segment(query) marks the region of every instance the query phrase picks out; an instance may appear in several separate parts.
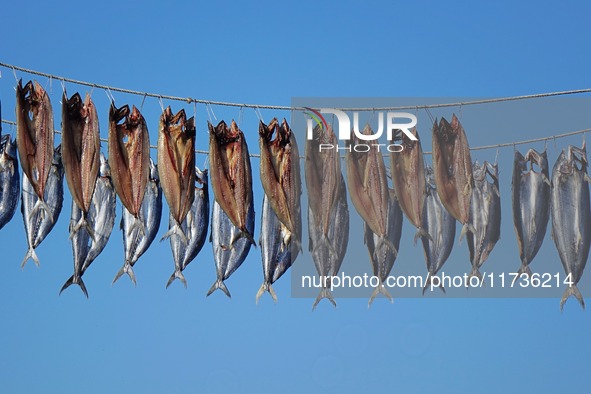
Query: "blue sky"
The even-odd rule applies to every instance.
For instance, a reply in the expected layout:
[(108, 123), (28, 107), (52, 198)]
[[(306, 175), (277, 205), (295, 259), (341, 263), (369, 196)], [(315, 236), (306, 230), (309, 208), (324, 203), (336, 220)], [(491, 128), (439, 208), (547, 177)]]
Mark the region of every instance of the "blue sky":
[[(121, 232), (115, 227), (107, 248), (84, 275), (90, 299), (73, 286), (58, 297), (58, 291), (73, 270), (71, 248), (67, 235), (71, 198), (67, 194), (64, 209), (55, 229), (38, 249), (41, 266), (38, 270), (30, 261), (22, 273), (19, 264), (27, 248), (20, 211), (1, 232), (0, 297), (0, 392), (190, 392), (201, 393), (256, 392), (339, 392), (382, 391), (419, 392), (543, 392), (570, 391), (582, 389), (589, 363), (591, 316), (571, 299), (560, 314), (557, 299), (397, 299), (393, 305), (379, 298), (368, 311), (366, 299), (341, 299), (336, 310), (323, 302), (313, 314), (310, 299), (291, 299), (289, 277), (281, 279), (275, 286), (280, 301), (276, 306), (266, 295), (256, 307), (254, 297), (262, 279), (259, 249), (253, 249), (242, 267), (226, 282), (233, 296), (230, 301), (220, 293), (204, 299), (215, 274), (209, 243), (185, 272), (188, 290), (177, 283), (164, 289), (173, 268), (169, 243), (154, 244), (136, 265), (137, 288), (125, 277), (112, 287), (111, 280), (123, 262)], [(591, 87), (588, 17), (591, 7), (581, 0), (558, 7), (552, 2), (465, 2), (339, 2), (338, 7), (326, 2), (198, 2), (127, 2), (70, 3), (29, 1), (25, 7), (14, 1), (2, 5), (0, 61), (72, 78), (150, 92), (225, 101), (288, 105), (292, 97), (312, 96), (399, 97), (495, 97)], [(218, 119), (240, 118), (252, 152), (258, 151), (254, 111), (214, 107)], [(502, 239), (488, 261), (518, 260), (510, 214), (504, 216)], [(0, 89), (4, 119), (14, 120), (14, 80), (12, 71), (3, 68)], [(530, 129), (525, 133), (495, 140), (493, 135), (467, 131), (472, 145), (543, 136), (552, 132)], [(156, 99), (146, 99), (143, 110), (155, 143), (160, 106)], [(424, 270), (422, 250), (410, 242), (412, 228), (405, 223), (403, 243), (412, 259)], [(207, 149), (205, 108), (197, 107), (198, 148)], [(96, 89), (102, 137), (106, 137), (107, 96)], [(510, 168), (506, 163), (501, 177), (504, 212), (509, 212)], [(60, 83), (39, 78), (50, 90), (58, 128)], [(456, 246), (448, 264), (467, 264), (466, 246)], [(539, 258), (558, 259), (548, 233)], [(115, 93), (117, 104), (141, 104), (141, 98)], [(256, 180), (257, 235), (262, 191)], [(265, 119), (291, 114), (262, 111)], [(87, 89), (66, 84), (69, 94)], [(164, 102), (178, 111), (182, 103)], [(26, 81), (33, 76), (17, 72)], [(429, 136), (427, 125), (419, 133)], [(159, 234), (166, 232), (164, 218)], [(196, 157), (200, 166), (206, 157)]]

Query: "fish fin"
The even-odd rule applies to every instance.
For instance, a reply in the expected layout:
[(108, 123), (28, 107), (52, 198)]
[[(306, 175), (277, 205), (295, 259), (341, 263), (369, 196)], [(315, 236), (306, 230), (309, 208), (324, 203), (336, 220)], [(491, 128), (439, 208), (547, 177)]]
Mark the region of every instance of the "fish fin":
[[(431, 286), (432, 282), (433, 275), (430, 273), (428, 273), (427, 280), (426, 278), (425, 285), (422, 290), (422, 295), (424, 296), (426, 289)], [(446, 291), (442, 284), (440, 282), (440, 285), (438, 286), (442, 291), (445, 295), (446, 293)]]
[(552, 186), (551, 182), (546, 175), (542, 173), (541, 175), (543, 180), (546, 184), (551, 187)]
[(522, 274), (524, 274), (524, 273), (529, 277), (530, 277), (532, 276), (532, 272), (528, 264), (522, 264), (517, 273), (518, 277)]
[(460, 245), (467, 232), (470, 232), (474, 234), (476, 231), (474, 227), (471, 223), (465, 223), (462, 228), (461, 232), (460, 233), (459, 241)]
[(112, 285), (116, 284), (115, 283), (124, 273), (128, 275), (135, 287), (137, 285), (135, 275), (131, 265), (127, 261), (123, 266), (118, 272), (114, 278), (112, 282)]
[(175, 270), (173, 274), (170, 277), (166, 285), (166, 288), (168, 288), (172, 282), (176, 279), (179, 279), (183, 284), (186, 289), (187, 287), (187, 283), (185, 278), (181, 270)]
[(589, 183), (591, 183), (591, 179), (586, 172), (584, 175), (584, 180), (588, 182)]
[(179, 223), (175, 221), (176, 222), (163, 236), (160, 241), (161, 242), (169, 238), (174, 235), (175, 235), (181, 238), (182, 242), (186, 245), (188, 244), (188, 239), (186, 235), (183, 231)]
[(241, 230), (240, 232), (235, 235), (231, 242), (231, 245), (233, 245), (236, 241), (242, 237), (244, 237), (248, 239), (252, 244), (255, 248), (257, 248), (257, 244), (253, 236), (246, 230)]
[(30, 220), (32, 219), (37, 212), (37, 211), (42, 210), (43, 212), (43, 218), (44, 220), (47, 215), (47, 217), (52, 224), (53, 222), (53, 218), (51, 214), (51, 210), (47, 203), (41, 199), (38, 199), (33, 207), (29, 213), (28, 218)]
[(416, 233), (415, 234), (414, 239), (414, 243), (416, 246), (418, 238), (426, 237), (429, 241), (434, 242), (433, 238), (432, 237), (427, 231), (422, 228), (418, 228)]
[(261, 286), (256, 295), (256, 304), (258, 305), (259, 300), (262, 295), (266, 292), (270, 294), (276, 304), (278, 302), (277, 297), (275, 292), (270, 282), (264, 282)]
[(333, 297), (332, 292), (327, 288), (323, 288), (320, 292), (312, 306), (312, 310), (315, 310), (318, 304), (321, 300), (325, 298), (329, 300), (336, 309), (336, 302)]
[(94, 229), (91, 227), (84, 214), (83, 215), (76, 225), (70, 230), (70, 234), (69, 239), (71, 240), (77, 231), (78, 231), (83, 228), (87, 231), (88, 234), (91, 238), (93, 242), (96, 242), (95, 233)]
[(137, 228), (139, 231), (141, 236), (145, 236), (145, 227), (143, 221), (138, 217), (133, 217), (133, 223), (129, 228), (127, 234), (129, 236), (131, 236), (132, 232)]
[(495, 193), (496, 196), (500, 198), (501, 196), (500, 197), (500, 192), (498, 188), (495, 184), (492, 184), (492, 188), (494, 193)]
[(23, 260), (21, 264), (21, 269), (25, 269), (24, 268), (29, 259), (32, 259), (37, 267), (41, 266), (40, 265), (40, 262), (38, 258), (34, 248), (29, 248), (23, 259)]
[(87, 299), (88, 297), (89, 299), (87, 290), (85, 285), (80, 276), (76, 278), (73, 274), (65, 283), (62, 287), (59, 293), (59, 295), (72, 284), (78, 284), (81, 289), (86, 297)]
[(570, 296), (575, 296), (575, 297), (579, 302), (583, 310), (584, 308), (585, 310), (585, 304), (582, 295), (576, 286), (571, 286), (567, 287), (562, 298), (560, 302), (560, 307), (562, 312), (565, 303)]
[(393, 298), (388, 291), (381, 281), (380, 283), (374, 290), (368, 301), (368, 309), (370, 308), (374, 300), (378, 295), (378, 294), (382, 294), (384, 296), (389, 299), (390, 303), (393, 303)]
[(230, 297), (231, 299), (231, 295), (223, 280), (217, 279), (215, 283), (213, 284), (209, 290), (206, 295), (206, 297), (210, 295), (214, 292), (219, 289), (223, 291), (229, 299)]

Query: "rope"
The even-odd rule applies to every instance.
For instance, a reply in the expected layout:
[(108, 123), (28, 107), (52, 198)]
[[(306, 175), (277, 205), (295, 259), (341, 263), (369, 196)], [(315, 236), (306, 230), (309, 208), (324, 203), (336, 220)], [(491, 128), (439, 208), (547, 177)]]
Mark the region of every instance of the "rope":
[[(513, 142), (501, 143), (499, 144), (470, 147), (471, 151), (491, 149), (496, 149), (508, 147), (514, 147), (518, 145), (528, 144), (564, 138), (571, 136), (583, 134), (591, 132), (591, 128), (573, 131), (546, 137), (541, 137)], [(8, 120), (2, 119), (1, 122), (10, 125), (16, 126), (16, 122)], [(210, 151), (202, 150), (194, 150), (198, 154), (208, 155)], [(426, 151), (422, 153), (426, 155), (431, 155), (432, 151)], [(250, 154), (250, 157), (260, 157), (260, 154)], [(150, 149), (157, 149), (157, 145), (150, 145)], [(101, 138), (101, 142), (108, 142), (107, 138)], [(61, 134), (61, 130), (54, 130), (54, 133)], [(304, 155), (299, 157), (303, 159)]]
[[(29, 69), (13, 65), (6, 63), (0, 62), (0, 66), (12, 69), (16, 76), (15, 70), (52, 79), (96, 88), (141, 96), (177, 101), (182, 101), (188, 103), (199, 103), (199, 104), (260, 109), (284, 110), (291, 111), (293, 110), (302, 111), (306, 109), (302, 107), (296, 107), (276, 105), (253, 104), (218, 101), (199, 99), (152, 93), (121, 88), (100, 84), (77, 80)], [(569, 90), (527, 95), (459, 102), (424, 105), (416, 105), (385, 107), (361, 108), (337, 108), (343, 111), (388, 111), (456, 107), (462, 108), (463, 106), (513, 101), (574, 94), (591, 93), (591, 88), (585, 89)]]

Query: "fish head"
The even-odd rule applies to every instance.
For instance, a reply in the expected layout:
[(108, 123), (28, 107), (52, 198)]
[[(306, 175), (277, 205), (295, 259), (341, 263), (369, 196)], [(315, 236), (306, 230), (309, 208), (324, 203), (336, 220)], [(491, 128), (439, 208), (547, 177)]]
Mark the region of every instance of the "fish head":
[(86, 93), (84, 102), (82, 106), (82, 115), (85, 117), (90, 117), (94, 118), (96, 115), (96, 108), (93, 102), (89, 93)]
[(75, 93), (68, 100), (66, 91), (64, 90), (62, 97), (63, 111), (66, 111), (70, 118), (80, 118), (82, 110), (82, 100), (79, 93)]
[(197, 167), (195, 167), (196, 181), (197, 185), (202, 185), (203, 187), (207, 187), (208, 183), (208, 171), (209, 170), (205, 169), (202, 171)]
[(137, 107), (133, 106), (132, 109), (131, 114), (129, 114), (128, 119), (129, 124), (131, 129), (137, 129), (137, 128), (145, 125), (145, 120), (143, 116)]
[(586, 170), (588, 163), (586, 153), (586, 147), (584, 142), (582, 148), (574, 147), (576, 146), (569, 145), (565, 156), (564, 163), (561, 164), (560, 171), (565, 174), (576, 172), (582, 172), (586, 173), (588, 171)]
[[(523, 165), (522, 172), (529, 171), (536, 173), (541, 173), (548, 176), (548, 165), (547, 152), (539, 153), (533, 149), (529, 149), (524, 158), (522, 155)], [(527, 167), (527, 163), (529, 163), (530, 167), (528, 171)]]
[(119, 108), (115, 108), (114, 102), (111, 103), (109, 114), (109, 121), (117, 125), (117, 129), (119, 130), (122, 128), (126, 127), (125, 124), (120, 122), (126, 121), (130, 111), (128, 105), (125, 105)]
[(149, 164), (150, 172), (150, 180), (153, 181), (157, 182), (159, 181), (158, 170), (157, 166), (150, 157), (150, 166)]
[(108, 161), (102, 152), (100, 154), (100, 177), (108, 177), (111, 175), (110, 171), (110, 167), (108, 163)]
[(59, 167), (63, 166), (62, 165), (62, 155), (61, 151), (62, 149), (61, 144), (56, 147), (55, 147), (53, 156), (52, 165)]
[(267, 144), (271, 143), (273, 135), (278, 125), (278, 122), (276, 118), (274, 118), (270, 121), (269, 125), (267, 125), (261, 120), (259, 123), (259, 135), (263, 142), (263, 143)]

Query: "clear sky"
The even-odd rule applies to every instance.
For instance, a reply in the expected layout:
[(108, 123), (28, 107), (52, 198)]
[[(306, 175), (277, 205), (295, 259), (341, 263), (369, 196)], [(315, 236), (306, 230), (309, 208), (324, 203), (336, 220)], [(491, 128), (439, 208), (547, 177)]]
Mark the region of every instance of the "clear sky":
[[(226, 282), (233, 296), (230, 301), (221, 293), (204, 298), (215, 276), (210, 243), (185, 271), (188, 289), (176, 283), (166, 291), (165, 284), (173, 269), (169, 244), (156, 242), (136, 265), (137, 288), (125, 277), (111, 287), (111, 280), (124, 261), (118, 215), (108, 246), (83, 277), (91, 297), (87, 300), (75, 286), (57, 296), (62, 284), (72, 273), (72, 254), (67, 232), (71, 200), (67, 191), (63, 210), (55, 229), (38, 249), (40, 269), (30, 262), (22, 272), (19, 266), (27, 247), (20, 212), (0, 232), (1, 261), (0, 268), (0, 393), (51, 392), (189, 392), (193, 393), (272, 392), (484, 392), (564, 392), (585, 390), (591, 351), (591, 316), (571, 299), (560, 314), (558, 299), (398, 299), (392, 304), (379, 298), (368, 311), (366, 299), (340, 299), (336, 310), (325, 301), (312, 313), (310, 299), (291, 299), (289, 274), (274, 286), (280, 300), (276, 306), (266, 294), (257, 307), (254, 300), (262, 279), (259, 249), (253, 249), (242, 267)], [(506, 96), (591, 87), (588, 15), (591, 11), (589, 3), (575, 0), (558, 6), (555, 2), (384, 1), (294, 2), (261, 1), (257, 2), (49, 2), (3, 2), (1, 9), (0, 61), (68, 77), (132, 89), (213, 100), (289, 105), (292, 97), (311, 96), (408, 97)], [(518, 256), (510, 213), (510, 161), (502, 166), (503, 236), (487, 264), (509, 259), (518, 267)], [(258, 151), (255, 111), (214, 107), (218, 119), (240, 118), (252, 152)], [(14, 78), (11, 71), (1, 68), (0, 91), (4, 119), (14, 120)], [(473, 145), (550, 135), (551, 131), (531, 129), (527, 134), (505, 133), (503, 140), (474, 132), (467, 137)], [(424, 271), (422, 249), (411, 242), (414, 231), (406, 222), (401, 246)], [(153, 143), (156, 139), (160, 103), (148, 97), (143, 107)], [(51, 93), (57, 128), (60, 124), (60, 82), (37, 78)], [(206, 114), (203, 106), (197, 108), (198, 149), (207, 149)], [(107, 97), (101, 90), (94, 91), (104, 138), (107, 134)], [(467, 264), (467, 247), (456, 245), (448, 264)], [(262, 189), (255, 175), (256, 234), (259, 228)], [(558, 259), (549, 233), (539, 258)], [(117, 104), (141, 104), (142, 98), (115, 93)], [(286, 112), (263, 111), (265, 119), (291, 115)], [(66, 84), (69, 95), (87, 88)], [(167, 207), (159, 234), (166, 232)], [(178, 111), (183, 103), (165, 101)], [(349, 248), (365, 248), (357, 239)], [(253, 159), (253, 171), (258, 173), (258, 161)], [(33, 76), (16, 72), (26, 81)], [(428, 137), (428, 126), (418, 130)], [(494, 151), (483, 157), (494, 161)], [(196, 157), (201, 167), (206, 156)], [(450, 117), (453, 110), (439, 112)]]

